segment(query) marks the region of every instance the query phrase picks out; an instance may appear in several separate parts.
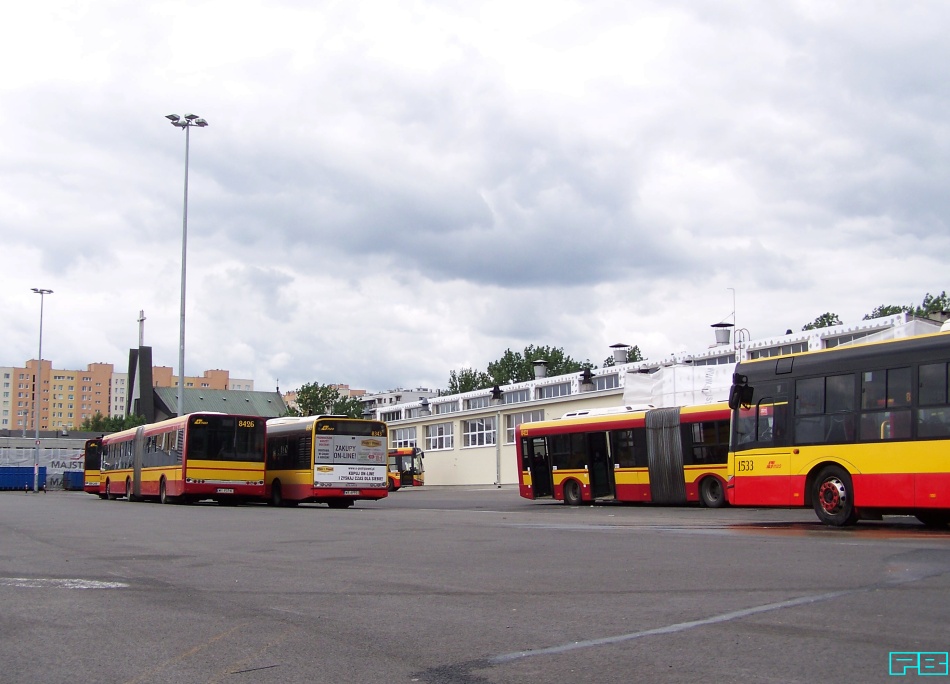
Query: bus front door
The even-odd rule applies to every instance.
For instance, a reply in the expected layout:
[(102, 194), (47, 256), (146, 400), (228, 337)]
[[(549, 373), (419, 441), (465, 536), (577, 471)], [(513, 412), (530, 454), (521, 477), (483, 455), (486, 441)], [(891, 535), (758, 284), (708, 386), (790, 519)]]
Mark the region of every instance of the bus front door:
[(525, 449), (528, 463), (524, 464), (530, 474), (533, 499), (553, 497), (553, 483), (551, 463), (548, 454), (546, 440), (541, 437), (525, 441)]
[(615, 486), (613, 470), (608, 452), (607, 441), (607, 434), (603, 432), (589, 433), (587, 443), (589, 459), (588, 472), (590, 483), (591, 495), (594, 499), (615, 497)]

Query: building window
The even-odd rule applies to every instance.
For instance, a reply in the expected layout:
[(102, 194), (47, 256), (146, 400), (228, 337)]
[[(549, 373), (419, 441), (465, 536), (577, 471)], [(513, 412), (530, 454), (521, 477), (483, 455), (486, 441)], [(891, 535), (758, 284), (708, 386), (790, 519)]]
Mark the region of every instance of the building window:
[(391, 444), (393, 448), (416, 447), (416, 427), (407, 427), (405, 428), (398, 428), (391, 431)]
[(514, 390), (508, 391), (503, 394), (503, 403), (508, 404), (526, 402), (530, 400), (530, 389), (522, 389), (520, 390)]
[(697, 366), (719, 365), (732, 364), (736, 363), (736, 358), (735, 354), (727, 354), (729, 355), (711, 357), (700, 359), (692, 359), (692, 365)]
[(467, 410), (485, 408), (490, 405), (490, 396), (479, 396), (481, 397), (476, 397), (465, 400), (465, 407)]
[(495, 416), (463, 421), (463, 447), (487, 446), (496, 444), (496, 425)]
[(878, 331), (864, 331), (851, 334), (843, 335), (827, 339), (824, 343), (825, 348), (833, 348), (837, 346), (851, 343), (862, 339), (876, 333)]
[(562, 383), (543, 386), (537, 388), (537, 399), (548, 399), (570, 395), (570, 382)]
[(432, 404), (434, 413), (439, 415), (457, 412), (459, 411), (459, 404), (458, 400)]
[(619, 378), (618, 374), (609, 374), (611, 375), (597, 376), (592, 378), (595, 390), (602, 390), (611, 389), (619, 387)]
[(517, 427), (523, 423), (536, 422), (544, 419), (543, 410), (540, 409), (536, 410), (505, 415), (506, 433), (506, 444), (515, 444)]
[(804, 352), (808, 350), (808, 341), (757, 350), (749, 350), (748, 359), (766, 358), (789, 355), (795, 353)]
[(425, 426), (426, 442), (426, 451), (450, 449), (454, 449), (454, 424), (450, 422)]
[(394, 410), (396, 411), (383, 412), (381, 415), (381, 419), (385, 422), (389, 422), (401, 420), (402, 416), (402, 410)]

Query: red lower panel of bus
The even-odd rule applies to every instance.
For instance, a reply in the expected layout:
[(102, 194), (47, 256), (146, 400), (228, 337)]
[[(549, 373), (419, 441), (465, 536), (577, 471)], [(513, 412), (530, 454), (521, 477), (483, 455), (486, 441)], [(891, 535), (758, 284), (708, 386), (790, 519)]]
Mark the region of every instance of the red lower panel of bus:
[[(921, 474), (892, 473), (888, 474), (852, 474), (855, 505), (860, 508), (893, 509), (932, 508), (950, 508), (950, 473), (925, 473)], [(806, 475), (792, 477), (772, 476), (745, 476), (734, 478), (732, 487), (727, 490), (728, 501), (733, 505), (762, 506), (803, 506), (806, 500)]]
[[(171, 497), (175, 497), (184, 495), (189, 497), (212, 498), (231, 496), (245, 498), (262, 498), (264, 494), (264, 484), (212, 483), (189, 483), (179, 480), (166, 480), (166, 494)], [(143, 496), (159, 496), (160, 490), (158, 481), (141, 482), (141, 492)]]
[(303, 485), (287, 484), (282, 486), (282, 496), (285, 500), (298, 501), (320, 501), (328, 499), (375, 500), (387, 497), (388, 492), (387, 488), (355, 488), (349, 489), (325, 487), (314, 487), (310, 485)]

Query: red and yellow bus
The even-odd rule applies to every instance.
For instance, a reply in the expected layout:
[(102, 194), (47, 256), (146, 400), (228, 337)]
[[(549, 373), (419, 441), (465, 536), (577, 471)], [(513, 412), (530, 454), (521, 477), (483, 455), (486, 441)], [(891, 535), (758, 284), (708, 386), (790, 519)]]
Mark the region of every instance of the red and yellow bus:
[(950, 332), (742, 362), (736, 366), (729, 402), (733, 412), (727, 493), (730, 504), (754, 506), (813, 507), (819, 519), (830, 526), (853, 525), (859, 518), (880, 519), (883, 514), (910, 514), (929, 525), (946, 526), (950, 519)]
[(95, 438), (86, 441), (84, 445), (84, 491), (88, 493), (99, 495), (101, 499), (105, 497), (101, 489), (100, 475), (102, 438)]
[(424, 486), (424, 452), (418, 447), (401, 447), (388, 449), (388, 485), (389, 491), (395, 491), (402, 487), (411, 486)]
[(190, 414), (108, 435), (102, 438), (101, 496), (112, 499), (124, 496), (129, 501), (152, 498), (164, 503), (179, 501), (186, 503), (209, 499), (225, 504), (264, 498), (265, 419), (261, 417), (208, 412)]
[(387, 496), (387, 428), (385, 422), (335, 415), (275, 418), (267, 421), (267, 451), (265, 495), (271, 504), (293, 506), (304, 502), (325, 503), (332, 508), (347, 508), (357, 500), (377, 500)]
[(602, 414), (591, 414), (546, 421), (520, 424), (518, 445), (520, 495), (529, 499), (552, 498), (573, 505), (596, 500), (609, 500), (679, 505), (697, 501), (708, 507), (720, 507), (726, 504), (724, 489), (726, 477), (730, 411), (725, 403), (689, 407), (657, 408)]

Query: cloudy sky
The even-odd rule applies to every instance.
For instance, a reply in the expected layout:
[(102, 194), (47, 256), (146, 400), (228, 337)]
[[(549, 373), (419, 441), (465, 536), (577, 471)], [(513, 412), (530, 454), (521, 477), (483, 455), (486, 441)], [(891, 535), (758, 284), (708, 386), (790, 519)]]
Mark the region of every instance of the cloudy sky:
[(614, 342), (636, 343), (651, 360), (711, 344), (711, 324), (733, 318), (756, 338), (797, 330), (828, 310), (851, 324), (880, 304), (915, 304), (950, 287), (946, 263), (950, 248), (950, 2), (731, 2), (692, 0), (391, 2), (48, 0), (6, 7), (0, 39), (0, 365), (18, 366), (37, 355), (40, 300), (31, 287), (54, 289), (44, 302), (43, 355), (61, 369), (105, 361), (124, 371), (142, 310), (155, 364), (177, 368), (185, 139), (163, 116), (195, 112), (210, 124), (191, 131), (188, 217), (186, 374), (221, 367), (265, 390), (316, 381), (369, 389), (445, 387), (451, 369), (485, 367), (509, 348), (549, 344), (600, 365)]

